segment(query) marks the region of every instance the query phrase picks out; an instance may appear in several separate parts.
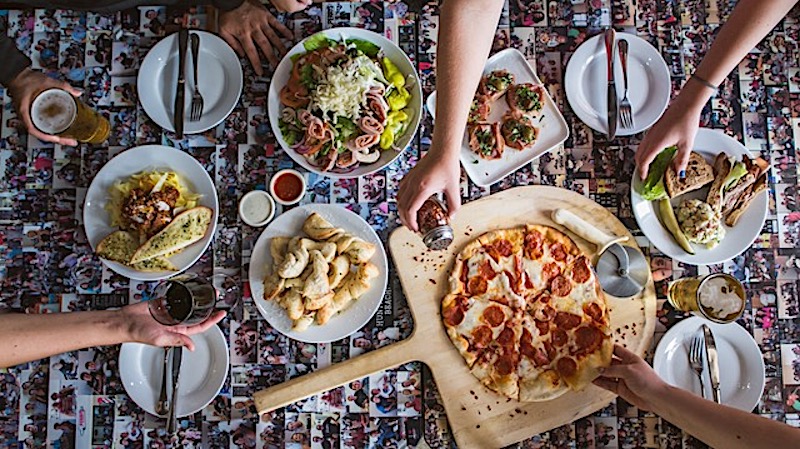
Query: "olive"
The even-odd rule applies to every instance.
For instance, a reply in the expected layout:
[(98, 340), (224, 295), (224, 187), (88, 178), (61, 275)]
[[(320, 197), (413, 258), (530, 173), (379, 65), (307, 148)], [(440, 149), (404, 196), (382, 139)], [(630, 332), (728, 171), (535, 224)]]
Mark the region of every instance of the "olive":
[(523, 128), (522, 129), (522, 134), (525, 141), (532, 141), (535, 137), (534, 131), (533, 128), (529, 127), (525, 127)]

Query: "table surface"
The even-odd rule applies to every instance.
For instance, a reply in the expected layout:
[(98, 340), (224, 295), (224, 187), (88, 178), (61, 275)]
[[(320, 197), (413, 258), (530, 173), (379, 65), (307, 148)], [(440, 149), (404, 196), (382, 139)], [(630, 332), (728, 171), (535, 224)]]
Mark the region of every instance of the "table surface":
[[(31, 56), (36, 67), (85, 89), (84, 99), (109, 116), (113, 129), (108, 146), (71, 148), (48, 145), (17, 131), (10, 98), (4, 91), (0, 147), (0, 307), (31, 313), (102, 309), (148, 299), (153, 284), (127, 280), (105, 268), (86, 242), (80, 210), (89, 182), (108, 159), (132, 146), (151, 142), (180, 147), (200, 160), (216, 180), (221, 205), (219, 228), (214, 244), (192, 271), (206, 275), (223, 272), (243, 280), (244, 306), (221, 324), (230, 346), (230, 376), (219, 396), (203, 411), (181, 420), (179, 438), (184, 447), (317, 448), (327, 439), (336, 447), (453, 447), (436, 387), (424, 367), (414, 363), (364, 379), (361, 391), (343, 387), (258, 418), (252, 410), (252, 392), (404, 338), (413, 326), (396, 274), (377, 316), (353, 337), (329, 344), (302, 344), (279, 335), (261, 318), (247, 294), (246, 275), (251, 250), (260, 231), (240, 223), (236, 211), (238, 197), (250, 190), (265, 187), (272, 173), (295, 164), (277, 145), (265, 119), (265, 99), (269, 78), (257, 78), (245, 62), (245, 88), (240, 104), (223, 124), (208, 133), (178, 141), (147, 118), (135, 96), (137, 63), (158, 39), (181, 23), (207, 29), (211, 11), (155, 7), (109, 15), (63, 11), (0, 11), (0, 32), (6, 32)], [(658, 253), (641, 234), (632, 215), (628, 195), (635, 150), (641, 135), (608, 141), (582, 124), (569, 109), (561, 82), (566, 61), (579, 44), (608, 24), (649, 40), (667, 60), (675, 91), (695, 68), (734, 2), (684, 0), (679, 2), (595, 0), (582, 3), (510, 0), (499, 25), (494, 50), (515, 45), (527, 56), (562, 108), (572, 134), (564, 145), (489, 188), (479, 188), (464, 178), (461, 189), (465, 202), (517, 185), (548, 184), (578, 191), (613, 211), (634, 233), (650, 259), (660, 300), (655, 342), (673, 324), (686, 316), (663, 306), (667, 281), (683, 276), (724, 270), (744, 281), (748, 295), (747, 310), (738, 323), (754, 335), (766, 364), (766, 389), (755, 413), (800, 426), (800, 325), (797, 321), (800, 225), (795, 150), (800, 139), (800, 24), (786, 20), (732, 73), (702, 114), (703, 125), (736, 137), (756, 155), (771, 159), (769, 214), (761, 236), (743, 255), (723, 265), (705, 267), (685, 266)], [(126, 395), (117, 375), (118, 346), (82, 350), (0, 371), (0, 447), (44, 447), (74, 447), (76, 434), (89, 432), (99, 447), (163, 447), (163, 423), (140, 410)], [(278, 16), (301, 38), (319, 30), (337, 26), (360, 26), (384, 33), (402, 47), (417, 64), (426, 95), (433, 91), (438, 11), (435, 3), (378, 2), (374, 3), (322, 3), (299, 14)], [(703, 447), (700, 443), (658, 417), (619, 401), (594, 415), (534, 437), (519, 447)], [(433, 124), (427, 114), (413, 143), (397, 162), (379, 173), (359, 179), (337, 181), (307, 173), (308, 191), (303, 201), (341, 204), (364, 217), (384, 239), (399, 224), (395, 199), (399, 180), (428, 148)], [(381, 408), (371, 401), (375, 387), (382, 389)], [(90, 420), (86, 410), (76, 413), (76, 403), (92, 405)]]

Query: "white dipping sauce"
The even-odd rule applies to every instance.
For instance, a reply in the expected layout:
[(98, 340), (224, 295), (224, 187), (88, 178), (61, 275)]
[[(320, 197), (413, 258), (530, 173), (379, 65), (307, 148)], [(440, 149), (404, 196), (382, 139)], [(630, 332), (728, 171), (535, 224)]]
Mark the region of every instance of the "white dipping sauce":
[(244, 221), (248, 222), (248, 224), (259, 224), (269, 219), (273, 212), (273, 204), (267, 196), (267, 193), (263, 191), (254, 191), (244, 197), (240, 206), (240, 212)]

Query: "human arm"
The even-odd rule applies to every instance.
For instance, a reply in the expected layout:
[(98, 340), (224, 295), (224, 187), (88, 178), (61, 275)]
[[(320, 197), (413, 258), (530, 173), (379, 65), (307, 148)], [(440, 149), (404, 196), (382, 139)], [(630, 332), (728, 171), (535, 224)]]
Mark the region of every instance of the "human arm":
[(191, 326), (164, 326), (155, 321), (149, 313), (147, 302), (122, 307), (116, 310), (72, 312), (48, 314), (32, 314), (8, 313), (0, 314), (0, 345), (3, 349), (0, 353), (0, 367), (7, 367), (57, 354), (90, 347), (113, 345), (125, 342), (138, 342), (158, 346), (184, 346), (194, 351), (194, 344), (190, 336), (204, 331), (219, 322), (225, 315), (224, 311), (214, 312), (205, 322)]
[(441, 7), (436, 64), (436, 87), (437, 91), (436, 122), (430, 150), (404, 178), (400, 183), (398, 195), (398, 209), (401, 221), (412, 230), (417, 230), (416, 213), (424, 201), (433, 194), (443, 191), (446, 195), (450, 213), (454, 213), (460, 205), (459, 183), (460, 179), (459, 155), (470, 106), (481, 76), (486, 59), (490, 50), (503, 4), (502, 0), (446, 0)]
[(656, 373), (642, 358), (619, 345), (615, 345), (614, 352), (615, 359), (593, 383), (617, 394), (630, 403), (642, 409), (652, 411), (673, 424), (712, 447), (730, 449), (747, 449), (761, 447), (787, 448), (800, 446), (800, 430), (778, 422), (707, 400), (687, 391), (667, 384)]
[(766, 5), (762, 0), (741, 0), (737, 4), (727, 22), (723, 25), (708, 52), (695, 72), (695, 76), (688, 80), (665, 113), (647, 133), (638, 148), (635, 158), (642, 180), (646, 177), (649, 165), (659, 152), (665, 148), (674, 145), (678, 146), (678, 153), (673, 163), (678, 174), (685, 170), (698, 128), (703, 107), (716, 91), (699, 80), (704, 80), (715, 86), (720, 85), (728, 75), (739, 63), (775, 26), (789, 11), (798, 0), (775, 0)]
[[(293, 33), (281, 23), (257, 0), (244, 0), (237, 8), (219, 13), (219, 29), (220, 35), (240, 56), (246, 55), (257, 75), (262, 76), (263, 72), (258, 51), (260, 50), (273, 67), (277, 67), (279, 61), (274, 50), (281, 54), (286, 53), (286, 48), (282, 41), (281, 36), (287, 39), (293, 39)], [(290, 12), (298, 11), (308, 5), (303, 0), (273, 0), (276, 8)]]

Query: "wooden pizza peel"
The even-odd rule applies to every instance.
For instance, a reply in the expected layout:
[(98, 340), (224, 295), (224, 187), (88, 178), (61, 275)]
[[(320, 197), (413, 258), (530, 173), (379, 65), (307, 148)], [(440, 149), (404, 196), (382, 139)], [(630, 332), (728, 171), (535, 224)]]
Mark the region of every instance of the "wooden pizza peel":
[[(530, 223), (552, 226), (568, 234), (586, 254), (592, 254), (594, 246), (552, 221), (551, 214), (555, 208), (567, 208), (607, 233), (628, 236), (633, 243), (633, 237), (619, 220), (605, 208), (585, 197), (569, 190), (545, 186), (528, 186), (507, 190), (464, 205), (453, 220), (455, 238), (448, 251), (428, 251), (419, 236), (406, 228), (397, 229), (390, 237), (389, 245), (403, 289), (414, 319), (415, 329), (408, 339), (255, 393), (254, 398), (258, 413), (264, 413), (364, 377), (376, 372), (412, 361), (420, 361), (428, 365), (439, 389), (452, 431), (459, 448), (500, 448), (588, 415), (608, 405), (616, 396), (593, 385), (580, 392), (569, 392), (551, 401), (526, 403), (515, 401), (485, 388), (470, 372), (463, 358), (450, 341), (441, 322), (440, 303), (448, 288), (448, 279), (455, 256), (465, 244), (487, 231)], [(614, 340), (641, 355), (649, 346), (655, 326), (656, 295), (651, 275), (644, 290), (636, 297), (623, 299), (608, 296)]]

